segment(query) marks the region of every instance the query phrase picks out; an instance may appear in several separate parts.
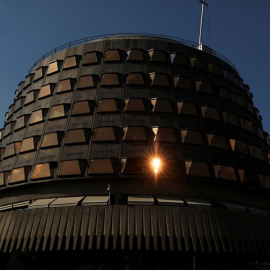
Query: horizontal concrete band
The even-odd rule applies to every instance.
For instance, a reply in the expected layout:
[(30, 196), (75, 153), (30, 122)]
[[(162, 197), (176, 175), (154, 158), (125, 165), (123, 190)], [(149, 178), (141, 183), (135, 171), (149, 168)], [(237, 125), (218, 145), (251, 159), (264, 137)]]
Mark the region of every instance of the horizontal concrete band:
[(268, 215), (218, 209), (205, 209), (188, 207), (168, 206), (124, 205), (110, 205), (106, 206), (96, 205), (89, 206), (75, 206), (8, 211), (0, 213), (0, 252), (9, 252), (15, 249), (46, 250), (114, 249), (147, 250), (168, 250), (194, 252), (208, 252), (270, 255), (270, 219)]

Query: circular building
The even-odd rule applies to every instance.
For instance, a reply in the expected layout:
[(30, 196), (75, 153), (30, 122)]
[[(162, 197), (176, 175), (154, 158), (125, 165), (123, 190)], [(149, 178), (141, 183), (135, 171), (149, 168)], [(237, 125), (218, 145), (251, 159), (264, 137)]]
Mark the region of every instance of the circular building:
[(49, 257), (61, 269), (96, 269), (218, 269), (252, 269), (263, 264), (267, 267), (270, 256), (270, 192), (270, 153), (269, 136), (263, 129), (258, 109), (253, 106), (252, 95), (235, 68), (226, 58), (207, 47), (197, 48), (196, 44), (179, 39), (146, 35), (124, 35), (89, 38), (73, 42), (56, 49), (41, 58), (32, 68), (16, 92), (14, 102), (9, 108), (1, 134), (0, 193), (0, 251), (5, 261), (18, 251), (39, 255), (40, 261), (48, 262)]

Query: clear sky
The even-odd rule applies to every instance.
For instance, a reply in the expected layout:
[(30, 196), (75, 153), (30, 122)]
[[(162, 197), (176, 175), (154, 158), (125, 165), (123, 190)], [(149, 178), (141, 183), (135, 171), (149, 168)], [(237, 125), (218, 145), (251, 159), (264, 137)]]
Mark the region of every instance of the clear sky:
[[(148, 33), (172, 36), (198, 42), (201, 5), (197, 0), (169, 0), (165, 1), (157, 0), (103, 0), (48, 0), (44, 1), (36, 0), (1, 0), (0, 5), (0, 34), (1, 38), (0, 47), (1, 60), (0, 71), (1, 76), (0, 99), (0, 127), (4, 121), (4, 115), (12, 101), (19, 82), (23, 81), (34, 62), (44, 54), (56, 47), (74, 40), (90, 36), (118, 33)], [(249, 85), (254, 97), (254, 104), (259, 110), (263, 118), (263, 124), (264, 130), (270, 133), (270, 89), (269, 85), (270, 73), (270, 36), (269, 32), (270, 22), (270, 0), (206, 0), (209, 6), (205, 18), (203, 41), (211, 44), (214, 49), (228, 58), (237, 68), (245, 83)], [(208, 28), (208, 16), (209, 14), (210, 38)]]

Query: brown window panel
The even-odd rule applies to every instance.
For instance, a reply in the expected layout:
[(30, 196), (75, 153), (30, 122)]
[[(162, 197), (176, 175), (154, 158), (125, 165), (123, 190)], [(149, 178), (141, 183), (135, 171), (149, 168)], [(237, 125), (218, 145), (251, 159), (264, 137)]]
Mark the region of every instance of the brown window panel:
[(44, 77), (46, 73), (47, 69), (47, 67), (45, 66), (38, 68), (35, 73), (35, 75), (33, 79), (34, 82)]
[[(7, 182), (8, 176), (6, 179), (5, 175), (5, 172), (1, 172), (3, 173), (0, 173), (0, 186), (2, 186), (6, 184)], [(9, 172), (8, 177), (10, 173), (11, 172)]]
[(248, 145), (248, 148), (251, 156), (262, 161), (266, 161), (265, 160), (264, 154), (262, 149), (253, 145)]
[(232, 151), (247, 155), (249, 154), (248, 146), (247, 146), (246, 142), (245, 142), (238, 140), (234, 139), (230, 139), (230, 143)]
[(170, 85), (169, 81), (168, 76), (167, 74), (153, 73), (148, 74), (150, 75), (151, 82), (151, 86), (164, 87), (169, 87)]
[(254, 114), (254, 108), (252, 103), (248, 102), (247, 104), (247, 108), (250, 113), (253, 114)]
[(16, 120), (16, 123), (14, 127), (14, 130), (18, 130), (25, 127), (26, 126), (29, 119), (30, 119), (30, 115), (24, 115), (20, 117)]
[(228, 89), (221, 87), (219, 89), (219, 97), (230, 101), (231, 99), (230, 93), (229, 93)]
[(159, 99), (153, 99), (152, 98), (151, 103), (153, 107), (152, 112), (159, 113), (172, 113), (174, 112), (171, 101), (167, 100)]
[(14, 108), (14, 112), (15, 112), (22, 108), (24, 104), (25, 100), (25, 97), (22, 97), (20, 98), (16, 101), (14, 105), (15, 105)]
[(75, 103), (74, 102), (74, 106), (72, 111), (72, 115), (80, 115), (89, 114), (93, 113), (94, 106), (93, 102), (87, 101), (80, 101)]
[(172, 64), (176, 64), (186, 66), (188, 65), (187, 60), (185, 55), (180, 53), (170, 53), (170, 57), (171, 61)]
[(241, 182), (247, 184), (259, 186), (264, 186), (264, 178), (266, 178), (262, 175), (258, 175), (254, 172), (247, 170), (242, 169), (238, 169), (238, 172)]
[(57, 91), (55, 92), (60, 93), (70, 91), (72, 91), (74, 87), (75, 81), (77, 80), (73, 79), (67, 79), (59, 81), (58, 88), (57, 86)]
[(52, 178), (53, 176), (54, 167), (52, 163), (44, 163), (40, 164), (36, 164), (34, 168), (32, 179), (34, 180), (39, 179)]
[(3, 156), (4, 160), (6, 158), (13, 157), (11, 156), (17, 155), (17, 154), (19, 151), (20, 146), (21, 142), (16, 142), (12, 143), (6, 146), (5, 152)]
[(239, 122), (237, 116), (234, 114), (230, 112), (222, 112), (223, 118), (225, 123), (231, 124), (232, 125), (239, 126)]
[(194, 103), (184, 102), (177, 102), (177, 104), (178, 114), (185, 115), (196, 116), (198, 115), (197, 111), (196, 106)]
[(122, 158), (121, 161), (121, 173), (125, 174), (128, 173), (132, 173), (136, 174), (145, 173), (149, 172), (149, 162), (147, 159), (137, 158)]
[(31, 103), (35, 101), (36, 101), (39, 91), (40, 90), (34, 90), (32, 91), (28, 93), (27, 92), (26, 98), (24, 102), (24, 105), (30, 104)]
[(102, 76), (101, 86), (120, 86), (120, 74), (116, 73), (107, 73)]
[(235, 80), (234, 73), (228, 70), (223, 70), (223, 72), (225, 79), (226, 79), (234, 83), (235, 83)]
[(138, 86), (142, 86), (145, 85), (144, 76), (144, 74), (140, 73), (129, 73), (127, 78), (126, 85)]
[(233, 102), (242, 107), (244, 107), (244, 105), (243, 98), (239, 95), (232, 93), (231, 94), (231, 98)]
[(49, 84), (42, 86), (40, 90), (40, 92), (38, 98), (39, 99), (44, 98), (52, 95), (55, 85), (56, 84)]
[(98, 64), (100, 62), (101, 54), (102, 53), (98, 52), (94, 51), (95, 52), (87, 52), (84, 57), (83, 64), (83, 65)]
[(100, 142), (113, 141), (117, 141), (119, 130), (119, 128), (113, 127), (99, 127), (94, 129), (93, 138), (93, 142)]
[(62, 60), (56, 60), (58, 61), (54, 61), (50, 63), (49, 64), (47, 72), (47, 75), (50, 75), (59, 71), (60, 71), (61, 67), (61, 66), (63, 62)]
[(213, 165), (215, 174), (215, 177), (218, 179), (229, 180), (233, 181), (237, 181), (237, 180), (234, 167), (230, 166), (220, 165)]
[(90, 129), (73, 129), (75, 130), (70, 130), (67, 132), (65, 144), (77, 144), (88, 143), (88, 142), (90, 138)]
[(94, 159), (90, 160), (90, 165), (89, 169), (88, 174), (92, 175), (93, 174), (115, 174), (117, 170), (116, 165), (117, 167), (117, 159), (112, 159), (109, 158), (105, 159)]
[(152, 49), (153, 50), (149, 50), (148, 53), (150, 57), (150, 62), (158, 62), (165, 63), (167, 62), (166, 57), (166, 56), (165, 52), (160, 50), (156, 50)]
[(96, 86), (97, 80), (96, 76), (94, 75), (88, 75), (80, 77), (78, 84), (77, 89), (90, 88), (92, 88)]
[(212, 147), (228, 150), (228, 144), (226, 138), (223, 136), (215, 134), (207, 134), (207, 138), (209, 146)]
[(203, 59), (195, 57), (191, 57), (190, 59), (191, 67), (194, 68), (199, 69), (204, 71), (208, 71), (208, 67)]
[(258, 127), (254, 126), (255, 134), (256, 134), (262, 139), (264, 139), (264, 135), (263, 131), (261, 127)]
[(12, 133), (15, 126), (16, 121), (15, 123), (15, 121), (11, 121), (11, 122), (5, 125), (4, 137), (8, 136), (11, 132)]
[(137, 98), (131, 98), (129, 99), (125, 99), (124, 102), (124, 111), (127, 112), (146, 112), (146, 101), (145, 99)]
[(61, 143), (62, 138), (63, 134), (59, 132), (55, 132), (53, 133), (49, 133), (44, 135), (43, 138), (41, 146), (41, 148), (52, 147), (59, 146)]
[(65, 61), (65, 63), (63, 69), (67, 69), (77, 67), (79, 64), (81, 57), (79, 55), (75, 55), (73, 56), (67, 57)]
[(203, 118), (219, 121), (221, 120), (220, 117), (218, 109), (213, 107), (205, 106), (201, 106), (201, 110)]
[(144, 127), (124, 127), (123, 130), (123, 141), (147, 141), (148, 139), (148, 130)]
[(174, 84), (175, 88), (179, 89), (192, 90), (193, 88), (191, 79), (187, 77), (183, 77), (177, 76), (173, 78), (174, 80)]
[(97, 112), (100, 113), (118, 112), (120, 111), (120, 105), (121, 101), (117, 99), (103, 99), (98, 101), (98, 105)]
[(69, 104), (60, 104), (62, 105), (53, 106), (51, 109), (49, 117), (50, 120), (54, 119), (58, 119), (61, 118), (66, 117), (68, 109), (69, 109)]
[(127, 61), (144, 61), (144, 52), (142, 50), (138, 49), (131, 49), (127, 51)]
[(205, 81), (197, 81), (195, 82), (196, 88), (196, 90), (200, 93), (204, 93), (208, 94), (213, 95), (213, 90), (211, 84)]
[(32, 74), (27, 75), (25, 79), (25, 82), (23, 88), (25, 89), (30, 85), (32, 84), (35, 74), (34, 73), (30, 73)]
[(31, 168), (32, 167), (23, 167), (19, 168), (13, 169), (9, 183), (12, 184), (19, 182), (26, 181), (28, 178)]
[(253, 124), (252, 122), (246, 119), (240, 118), (239, 117), (240, 124), (242, 128), (250, 132), (254, 133), (254, 129)]
[(23, 140), (22, 143), (21, 150), (20, 148), (20, 153), (22, 153), (35, 150), (37, 149), (38, 141), (39, 143), (40, 136), (34, 136), (36, 137), (31, 137)]
[(4, 147), (2, 148), (0, 148), (0, 159), (2, 160), (5, 153), (6, 148)]
[(185, 161), (186, 173), (186, 175), (190, 176), (201, 177), (209, 177), (211, 176), (208, 164), (203, 162), (187, 161)]
[(66, 161), (62, 161), (60, 164), (60, 169), (58, 177), (76, 176), (80, 176), (84, 174), (85, 166), (85, 162), (82, 161), (84, 160), (70, 160)]
[(119, 50), (115, 49), (111, 50), (108, 50), (105, 55), (104, 62), (114, 62), (121, 61), (121, 56), (123, 52)]
[(29, 121), (30, 126), (32, 124), (34, 124), (39, 123), (45, 120), (46, 113), (49, 111), (46, 109), (40, 109), (42, 110), (35, 111), (33, 112)]
[(210, 73), (211, 73), (218, 76), (223, 77), (223, 73), (221, 68), (218, 64), (210, 63), (209, 62), (208, 66)]
[(154, 141), (169, 143), (176, 143), (177, 141), (175, 130), (172, 128), (154, 127), (156, 128), (152, 128), (153, 133), (155, 134)]
[(201, 132), (197, 131), (189, 130), (181, 130), (181, 136), (183, 145), (184, 144), (205, 145), (204, 144), (203, 137)]

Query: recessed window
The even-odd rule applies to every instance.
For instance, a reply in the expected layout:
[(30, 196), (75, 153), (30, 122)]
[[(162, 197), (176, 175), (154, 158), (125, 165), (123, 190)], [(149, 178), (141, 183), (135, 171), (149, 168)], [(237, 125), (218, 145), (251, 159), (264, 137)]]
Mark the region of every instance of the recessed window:
[(233, 102), (242, 107), (244, 107), (244, 103), (242, 97), (239, 95), (232, 93), (231, 94), (231, 98)]
[(230, 94), (228, 90), (228, 89), (221, 87), (219, 89), (219, 97), (230, 101), (231, 99)]
[(127, 51), (127, 61), (143, 61), (144, 59), (144, 52), (142, 50), (138, 49), (131, 49)]
[(22, 153), (35, 150), (37, 149), (37, 147), (40, 137), (38, 136), (34, 136), (36, 137), (31, 137), (23, 140), (22, 143), (21, 150), (20, 148), (20, 153)]
[(16, 120), (16, 123), (14, 127), (14, 130), (18, 130), (25, 127), (26, 126), (28, 121), (30, 117), (30, 115), (24, 115), (20, 117)]
[(100, 113), (118, 112), (119, 112), (119, 109), (121, 101), (117, 99), (103, 99), (98, 101), (98, 105), (97, 112)]
[(190, 59), (191, 67), (194, 68), (199, 69), (204, 71), (208, 71), (208, 68), (204, 60), (200, 58), (195, 57), (191, 57)]
[(159, 62), (163, 63), (167, 62), (166, 59), (166, 55), (164, 51), (156, 50), (153, 49), (148, 51), (150, 58), (150, 62)]
[(223, 118), (225, 123), (231, 124), (236, 126), (240, 126), (239, 125), (238, 119), (236, 115), (230, 112), (222, 112)]
[(254, 129), (253, 124), (252, 122), (246, 119), (239, 118), (240, 123), (242, 128), (250, 132), (254, 133)]
[(56, 84), (49, 84), (42, 86), (40, 90), (39, 96), (38, 97), (39, 99), (50, 96), (52, 95), (55, 85)]
[(181, 136), (183, 145), (184, 144), (185, 144), (204, 145), (203, 136), (202, 138), (202, 133), (198, 131), (186, 130), (181, 130)]
[(34, 73), (30, 73), (32, 74), (27, 75), (25, 79), (25, 82), (23, 87), (24, 89), (28, 87), (28, 86), (32, 84), (33, 80), (35, 74)]
[(263, 186), (264, 182), (264, 176), (262, 175), (258, 175), (255, 173), (251, 171), (242, 169), (238, 169), (239, 176), (242, 183), (249, 184), (259, 186)]
[(123, 141), (147, 141), (148, 138), (147, 133), (147, 129), (144, 127), (124, 127), (123, 130)]
[(105, 55), (104, 62), (116, 62), (121, 61), (121, 57), (122, 51), (116, 49), (114, 50), (108, 50)]
[(11, 122), (6, 125), (5, 124), (5, 128), (4, 135), (5, 137), (12, 133), (13, 130), (16, 122), (14, 121)]
[(187, 161), (185, 161), (186, 173), (186, 175), (190, 176), (203, 177), (211, 177), (208, 164), (203, 162)]
[(248, 148), (246, 143), (242, 141), (234, 139), (230, 139), (230, 143), (232, 151), (247, 155), (249, 154)]
[(119, 86), (120, 84), (120, 74), (116, 73), (107, 73), (102, 76), (101, 86)]
[(62, 136), (63, 134), (59, 132), (57, 132), (53, 133), (46, 134), (43, 136), (42, 145), (41, 143), (41, 148), (52, 147), (58, 146), (60, 145), (62, 140)]
[(177, 76), (173, 78), (174, 80), (174, 84), (175, 88), (179, 89), (192, 90), (193, 88), (191, 79), (187, 77), (183, 77)]
[(72, 91), (75, 83), (75, 79), (67, 79), (59, 81), (59, 83), (57, 89), (57, 93), (67, 92), (68, 91)]
[(66, 116), (68, 109), (69, 106), (67, 104), (63, 104), (61, 105), (53, 106), (51, 109), (49, 117), (50, 120), (55, 119), (62, 118)]
[(159, 99), (153, 99), (152, 98), (151, 103), (153, 107), (152, 112), (159, 113), (173, 113), (173, 110), (171, 101), (167, 100)]
[(24, 104), (25, 100), (25, 97), (22, 97), (17, 100), (16, 101), (14, 105), (15, 105), (14, 108), (14, 112), (19, 111), (17, 110), (21, 109)]
[(9, 183), (11, 184), (19, 182), (26, 181), (28, 177), (29, 173), (31, 169), (31, 167), (23, 167), (14, 169), (13, 170), (11, 174), (10, 182)]
[(32, 91), (28, 93), (27, 92), (26, 98), (24, 104), (26, 105), (31, 103), (35, 101), (36, 101), (39, 91), (40, 90), (34, 90)]
[(228, 144), (226, 138), (223, 136), (215, 134), (207, 134), (207, 138), (209, 146), (212, 147), (223, 149), (227, 150), (228, 148)]
[(212, 87), (211, 84), (205, 81), (197, 81), (195, 82), (196, 88), (196, 90), (201, 93), (204, 93), (212, 95), (213, 93)]
[(187, 66), (187, 60), (185, 55), (180, 53), (170, 53), (170, 57), (171, 61), (172, 64), (176, 64), (180, 65)]
[(196, 105), (192, 103), (186, 102), (177, 102), (177, 104), (178, 114), (185, 115), (197, 116), (198, 115), (196, 107)]
[(173, 128), (169, 128), (155, 127), (156, 128), (152, 128), (153, 133), (155, 134), (154, 141), (169, 143), (175, 143), (177, 142), (176, 133), (175, 135), (175, 130)]
[(237, 180), (235, 172), (234, 167), (222, 165), (216, 165), (212, 166), (214, 167), (215, 177), (218, 179), (229, 180), (236, 181)]
[(151, 86), (164, 87), (168, 87), (170, 86), (168, 76), (167, 74), (154, 73), (150, 73), (150, 78), (152, 82), (151, 81)]
[(90, 114), (92, 112), (93, 108), (91, 110), (91, 103), (88, 101), (81, 101), (74, 103), (74, 106), (72, 111), (72, 115), (79, 115)]
[(2, 186), (6, 184), (9, 176), (10, 175), (10, 171), (8, 171), (0, 173), (0, 186)]
[(247, 104), (247, 108), (250, 113), (253, 114), (254, 114), (254, 108), (252, 103), (248, 102)]
[(248, 146), (251, 156), (260, 160), (263, 161), (265, 160), (263, 150), (260, 148), (253, 145), (248, 145)]
[(36, 71), (33, 81), (36, 81), (44, 77), (46, 73), (47, 69), (47, 67), (43, 67), (45, 66), (38, 68)]
[(116, 141), (117, 139), (117, 134), (119, 130), (118, 128), (112, 127), (99, 127), (94, 129), (94, 135), (93, 141), (96, 142)]
[(146, 101), (144, 99), (136, 98), (131, 98), (129, 99), (125, 99), (124, 102), (125, 106), (124, 107), (124, 111), (127, 112), (146, 112)]
[(15, 143), (12, 143), (6, 146), (5, 152), (3, 156), (4, 159), (7, 158), (11, 157), (15, 155), (17, 155), (18, 151), (19, 153), (20, 144), (22, 143), (18, 142), (13, 142)]
[(234, 73), (230, 72), (232, 71), (227, 70), (223, 70), (223, 72), (225, 79), (226, 79), (234, 83), (235, 83), (235, 80)]
[(206, 106), (201, 106), (201, 110), (203, 118), (211, 119), (212, 120), (220, 121), (220, 118), (219, 113), (217, 109), (217, 108)]
[(83, 62), (83, 65), (98, 64), (100, 62), (101, 54), (101, 53), (95, 51), (93, 52), (89, 52), (85, 54)]
[(210, 73), (211, 73), (218, 76), (223, 77), (223, 73), (221, 67), (218, 65), (213, 63), (209, 63), (208, 66)]
[(6, 148), (4, 147), (2, 148), (0, 148), (0, 154), (1, 160), (2, 160), (5, 153)]
[(125, 173), (123, 174), (130, 173), (137, 174), (144, 173), (148, 172), (148, 160), (140, 158), (122, 158), (121, 161), (121, 173)]
[(58, 61), (54, 61), (49, 64), (48, 68), (47, 75), (50, 75), (59, 71), (60, 71), (62, 63), (64, 62), (60, 60), (56, 60)]
[(94, 159), (90, 160), (89, 174), (114, 174), (116, 171), (117, 159)]
[(90, 135), (90, 130), (88, 129), (75, 129), (73, 130), (69, 130), (66, 136), (66, 139), (65, 144), (76, 144), (87, 143), (89, 141)]
[(62, 161), (60, 164), (60, 170), (59, 175), (60, 177), (67, 176), (81, 176), (84, 172), (85, 166), (82, 165), (84, 165), (82, 161), (81, 163), (80, 160), (69, 160), (67, 161)]
[(65, 61), (65, 63), (63, 69), (67, 69), (77, 67), (79, 64), (81, 57), (79, 55), (75, 55), (73, 56), (67, 57)]
[(138, 86), (145, 85), (144, 77), (142, 73), (129, 73), (127, 79), (126, 85)]
[(53, 176), (53, 171), (54, 167), (53, 164), (49, 163), (44, 163), (42, 164), (37, 164), (35, 165), (33, 174), (32, 178), (33, 180), (38, 179), (52, 178)]
[(78, 84), (77, 89), (92, 88), (96, 86), (97, 80), (97, 79), (95, 75), (88, 75), (80, 77)]

